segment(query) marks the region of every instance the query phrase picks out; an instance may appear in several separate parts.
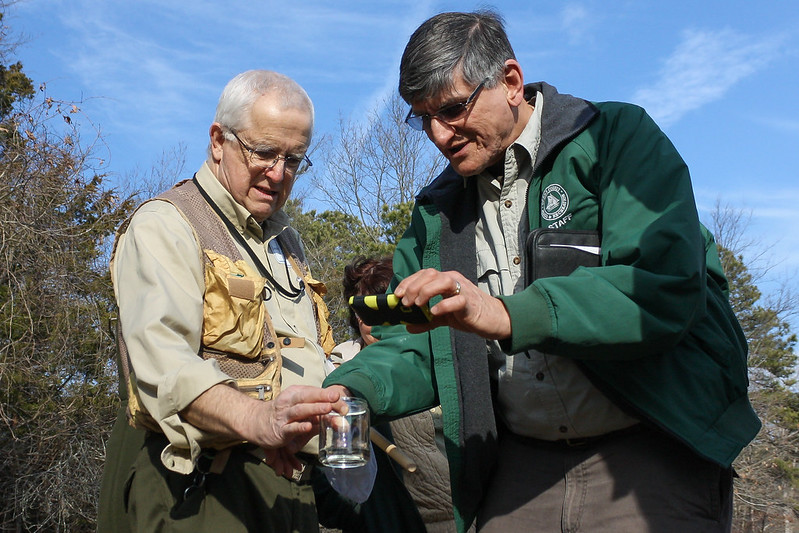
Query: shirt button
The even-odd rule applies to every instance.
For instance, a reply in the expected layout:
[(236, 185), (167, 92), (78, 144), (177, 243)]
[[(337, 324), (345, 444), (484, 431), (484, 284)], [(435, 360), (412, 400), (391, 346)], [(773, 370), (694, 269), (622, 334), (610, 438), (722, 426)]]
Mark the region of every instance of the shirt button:
[(538, 372), (535, 376), (535, 378), (539, 381), (543, 381), (545, 376), (543, 372)]
[(560, 425), (559, 430), (562, 433), (566, 433), (568, 432), (568, 428), (565, 426), (561, 426)]
[(521, 258), (517, 256), (513, 258), (513, 264), (515, 265), (519, 265), (521, 262)]
[(504, 203), (505, 207), (508, 208), (512, 207), (513, 203), (511, 200), (506, 200)]

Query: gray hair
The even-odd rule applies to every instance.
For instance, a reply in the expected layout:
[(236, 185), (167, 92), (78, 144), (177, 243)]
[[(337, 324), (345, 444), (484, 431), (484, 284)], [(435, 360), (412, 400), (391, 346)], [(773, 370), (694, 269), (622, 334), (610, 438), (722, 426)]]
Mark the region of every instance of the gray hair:
[(286, 109), (296, 109), (308, 112), (313, 126), (314, 110), (312, 102), (304, 89), (296, 82), (287, 76), (273, 71), (265, 70), (250, 70), (239, 74), (229, 81), (222, 93), (218, 102), (214, 121), (225, 127), (236, 130), (247, 129), (250, 125), (252, 106), (261, 95), (273, 93), (280, 97), (279, 103)]
[(412, 34), (402, 56), (400, 67), (399, 90), (401, 97), (409, 104), (433, 97), (452, 88), (455, 74), (460, 73), (466, 83), (475, 86), (487, 78), (486, 88), (494, 87), (498, 81), (506, 60), (516, 58), (505, 31), (502, 17), (493, 11), (482, 10), (470, 13), (452, 12), (435, 15), (426, 21)]

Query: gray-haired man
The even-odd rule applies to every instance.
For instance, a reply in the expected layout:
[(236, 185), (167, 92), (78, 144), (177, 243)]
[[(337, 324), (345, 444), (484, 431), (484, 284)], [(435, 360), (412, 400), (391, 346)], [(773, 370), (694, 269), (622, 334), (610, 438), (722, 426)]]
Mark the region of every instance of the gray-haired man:
[[(394, 417), (442, 404), (456, 515), (462, 532), (476, 516), (479, 531), (729, 531), (732, 494), (731, 462), (757, 432), (760, 424), (747, 399), (746, 341), (727, 300), (727, 285), (712, 238), (698, 221), (688, 170), (674, 147), (640, 107), (613, 102), (593, 103), (559, 93), (547, 83), (526, 84), (499, 17), (491, 12), (439, 14), (424, 22), (409, 39), (400, 66), (400, 94), (411, 106), (407, 124), (425, 132), (451, 165), (418, 196), (411, 224), (395, 251), (393, 291), (405, 305), (432, 305), (430, 325), (374, 329), (378, 341), (341, 367), (324, 382), (367, 399), (377, 419)], [(543, 228), (560, 239), (584, 238), (586, 232), (602, 239), (596, 264), (549, 277), (524, 276), (537, 253), (526, 250), (527, 236), (539, 236)], [(554, 261), (540, 256), (546, 267)]]
[(335, 391), (318, 388), (326, 374), (326, 353), (332, 346), (321, 284), (310, 276), (299, 238), (281, 210), (291, 192), (295, 177), (309, 162), (306, 154), (313, 130), (313, 105), (304, 90), (294, 81), (276, 72), (257, 70), (239, 74), (224, 88), (210, 132), (208, 158), (192, 179), (141, 205), (118, 231), (111, 266), (123, 340), (123, 356), (127, 353), (135, 385), (129, 409), (137, 426), (146, 429), (146, 437), (129, 471), (122, 469), (103, 486), (108, 490), (99, 528), (111, 531), (263, 531), (302, 532), (319, 530), (309, 472), (317, 446), (310, 439), (318, 432), (318, 415), (345, 407)]

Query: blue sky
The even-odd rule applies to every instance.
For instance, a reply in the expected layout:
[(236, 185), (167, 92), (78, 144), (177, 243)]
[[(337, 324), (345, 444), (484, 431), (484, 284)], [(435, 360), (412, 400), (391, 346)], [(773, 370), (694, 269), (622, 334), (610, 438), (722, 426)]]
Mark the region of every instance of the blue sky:
[(411, 32), (426, 18), (438, 12), (493, 7), (505, 17), (509, 35), (528, 81), (546, 80), (562, 91), (593, 100), (630, 100), (645, 107), (670, 137), (690, 166), (700, 215), (705, 222), (717, 201), (752, 213), (749, 236), (771, 246), (770, 261), (779, 263), (771, 274), (784, 277), (799, 273), (799, 97), (799, 2), (792, 0), (741, 1), (737, 0), (589, 0), (569, 2), (515, 1), (366, 1), (344, 0), (280, 1), (135, 0), (23, 0), (10, 7), (4, 23), (27, 40), (16, 52), (27, 74), (37, 83), (46, 82), (49, 96), (76, 101), (102, 132), (107, 170), (120, 181), (137, 169), (146, 171), (168, 150), (182, 144), (186, 146), (187, 172), (195, 170), (204, 158), (208, 129), (221, 88), (235, 73), (252, 68), (269, 68), (290, 75), (306, 88), (317, 108), (316, 135), (336, 132), (339, 117), (359, 120), (396, 88), (399, 57)]

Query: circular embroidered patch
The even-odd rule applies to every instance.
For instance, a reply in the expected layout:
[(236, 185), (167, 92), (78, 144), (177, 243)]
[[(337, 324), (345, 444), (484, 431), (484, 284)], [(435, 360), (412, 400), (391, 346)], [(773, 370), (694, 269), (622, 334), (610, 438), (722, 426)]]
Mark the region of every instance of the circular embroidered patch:
[(550, 221), (556, 220), (565, 214), (569, 205), (569, 198), (564, 188), (558, 184), (551, 184), (545, 188), (542, 194), (540, 210), (543, 219)]

